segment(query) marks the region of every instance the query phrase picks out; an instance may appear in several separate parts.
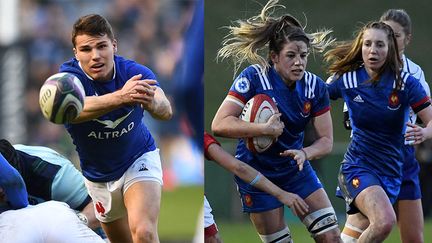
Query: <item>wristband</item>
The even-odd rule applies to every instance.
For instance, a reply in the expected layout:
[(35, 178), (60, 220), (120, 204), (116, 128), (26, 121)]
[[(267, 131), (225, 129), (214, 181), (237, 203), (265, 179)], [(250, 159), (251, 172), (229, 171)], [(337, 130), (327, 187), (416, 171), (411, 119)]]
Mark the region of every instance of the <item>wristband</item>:
[(254, 186), (257, 182), (258, 184), (258, 182), (260, 179), (262, 175), (259, 171), (258, 173), (254, 179), (248, 184), (252, 186)]
[(305, 157), (305, 160), (307, 160), (307, 155), (306, 151), (302, 148), (300, 150), (304, 153)]
[(204, 143), (204, 148), (203, 146), (205, 158), (209, 160), (212, 160), (211, 156), (209, 155), (208, 150), (209, 146), (214, 143), (220, 146), (220, 144), (214, 137), (209, 134), (205, 132), (204, 133), (203, 141)]

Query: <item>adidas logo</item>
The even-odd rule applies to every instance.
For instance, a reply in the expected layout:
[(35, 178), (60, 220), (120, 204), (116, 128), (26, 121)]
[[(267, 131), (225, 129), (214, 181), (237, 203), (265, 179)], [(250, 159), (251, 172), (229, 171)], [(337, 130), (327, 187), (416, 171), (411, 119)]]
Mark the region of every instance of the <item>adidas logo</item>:
[(363, 103), (364, 101), (360, 95), (357, 95), (353, 100), (353, 101)]

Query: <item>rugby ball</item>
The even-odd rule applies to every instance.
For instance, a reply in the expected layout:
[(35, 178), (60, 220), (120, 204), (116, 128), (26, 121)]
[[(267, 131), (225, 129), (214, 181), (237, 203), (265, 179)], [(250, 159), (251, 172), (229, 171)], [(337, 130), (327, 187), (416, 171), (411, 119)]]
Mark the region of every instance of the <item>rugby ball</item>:
[[(276, 104), (271, 97), (265, 94), (257, 94), (247, 102), (243, 109), (240, 117), (243, 121), (255, 123), (266, 123), (272, 115), (278, 112)], [(251, 152), (256, 153), (261, 153), (267, 150), (277, 140), (270, 136), (257, 136), (259, 137), (246, 138), (244, 139), (246, 146)]]
[(69, 123), (77, 117), (78, 117), (83, 108), (85, 93), (83, 86), (79, 79), (73, 74), (63, 72), (55, 74), (48, 78), (41, 87), (39, 95), (39, 102), (42, 113), (46, 119), (57, 124), (62, 124)]

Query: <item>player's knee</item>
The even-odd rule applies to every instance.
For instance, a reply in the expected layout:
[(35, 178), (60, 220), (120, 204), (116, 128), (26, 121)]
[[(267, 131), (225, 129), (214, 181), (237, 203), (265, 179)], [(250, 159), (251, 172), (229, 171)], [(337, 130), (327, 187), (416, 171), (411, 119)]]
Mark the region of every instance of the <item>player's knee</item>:
[(292, 243), (292, 240), (289, 228), (287, 227), (284, 228), (284, 229), (278, 232), (272, 234), (266, 235), (259, 235), (263, 243)]
[(132, 234), (133, 236), (134, 242), (155, 242), (155, 241), (157, 238), (157, 234), (156, 230), (151, 227), (137, 226), (136, 228), (132, 230)]
[(396, 222), (396, 220), (389, 219), (385, 219), (383, 220), (377, 221), (370, 225), (374, 232), (377, 232), (377, 234), (384, 235), (386, 236), (389, 235), (392, 229)]
[(315, 211), (308, 215), (303, 219), (303, 223), (307, 228), (313, 238), (314, 238), (325, 233), (338, 228), (338, 223), (336, 215), (334, 209), (331, 207), (327, 207), (329, 208), (325, 208)]

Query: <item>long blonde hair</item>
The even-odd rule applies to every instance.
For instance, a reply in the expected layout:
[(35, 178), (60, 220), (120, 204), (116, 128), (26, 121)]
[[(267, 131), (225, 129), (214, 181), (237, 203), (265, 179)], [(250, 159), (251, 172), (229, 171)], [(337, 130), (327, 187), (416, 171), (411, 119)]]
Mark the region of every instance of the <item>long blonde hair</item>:
[(288, 14), (276, 18), (269, 16), (278, 8), (285, 8), (285, 6), (278, 4), (278, 0), (270, 0), (263, 8), (259, 15), (250, 18), (246, 20), (239, 20), (235, 21), (239, 26), (227, 26), (229, 33), (222, 42), (223, 47), (217, 52), (217, 58), (225, 59), (232, 57), (234, 64), (234, 75), (245, 60), (251, 64), (257, 63), (266, 69), (269, 67), (269, 57), (268, 55), (267, 59), (259, 54), (268, 46), (270, 55), (271, 50), (278, 54), (282, 49), (284, 44), (288, 41), (298, 40), (303, 41), (314, 51), (323, 52), (327, 46), (333, 43), (334, 39), (326, 37), (333, 31), (325, 29), (321, 31), (309, 34), (304, 31), (304, 28), (296, 18)]
[(402, 88), (402, 81), (400, 75), (400, 71), (403, 65), (399, 55), (397, 43), (392, 28), (388, 25), (382, 22), (370, 22), (363, 27), (357, 34), (356, 38), (350, 41), (347, 41), (335, 43), (335, 47), (324, 54), (325, 60), (330, 63), (328, 70), (329, 74), (341, 75), (346, 72), (355, 70), (360, 67), (364, 63), (362, 55), (363, 36), (365, 31), (368, 29), (377, 29), (382, 30), (387, 34), (388, 42), (388, 52), (386, 61), (379, 71), (371, 78), (370, 82), (375, 83), (379, 81), (379, 77), (387, 70), (391, 70), (395, 75), (397, 82), (396, 90)]

